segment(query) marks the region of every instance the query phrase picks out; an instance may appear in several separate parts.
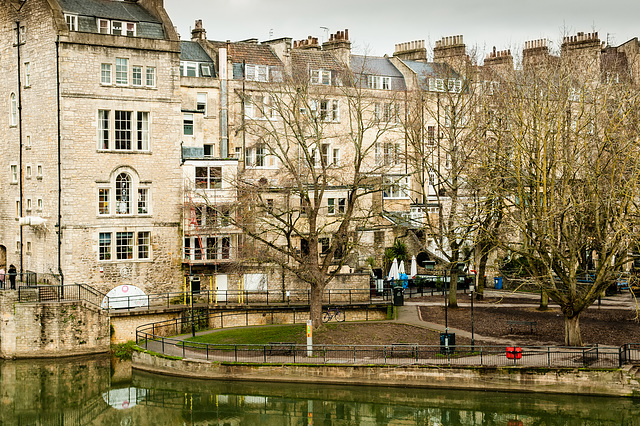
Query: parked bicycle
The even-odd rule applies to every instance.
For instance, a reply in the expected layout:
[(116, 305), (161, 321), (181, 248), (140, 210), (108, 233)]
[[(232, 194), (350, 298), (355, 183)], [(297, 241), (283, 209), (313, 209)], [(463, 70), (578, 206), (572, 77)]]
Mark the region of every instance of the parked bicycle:
[(345, 320), (345, 314), (342, 310), (341, 312), (338, 307), (334, 308), (328, 308), (326, 312), (324, 312), (323, 317), (323, 322), (328, 322), (334, 320), (340, 322), (344, 322)]

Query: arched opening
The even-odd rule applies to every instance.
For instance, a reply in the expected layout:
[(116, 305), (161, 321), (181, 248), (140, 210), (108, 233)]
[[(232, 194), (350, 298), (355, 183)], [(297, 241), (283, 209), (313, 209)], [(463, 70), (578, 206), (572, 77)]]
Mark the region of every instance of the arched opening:
[(131, 182), (131, 177), (126, 173), (120, 173), (116, 178), (116, 214), (131, 214), (131, 191), (132, 187)]

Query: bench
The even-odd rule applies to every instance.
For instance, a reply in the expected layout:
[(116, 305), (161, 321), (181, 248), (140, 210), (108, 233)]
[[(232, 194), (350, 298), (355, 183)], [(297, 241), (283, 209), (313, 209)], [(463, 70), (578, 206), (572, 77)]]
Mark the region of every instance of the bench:
[(514, 326), (518, 327), (519, 326), (529, 326), (530, 330), (530, 334), (533, 334), (533, 329), (535, 325), (536, 327), (536, 321), (525, 321), (507, 320), (506, 322), (507, 324), (510, 328), (510, 334), (513, 334), (513, 330)]
[(296, 342), (269, 342), (266, 348), (267, 355), (293, 355), (296, 346)]

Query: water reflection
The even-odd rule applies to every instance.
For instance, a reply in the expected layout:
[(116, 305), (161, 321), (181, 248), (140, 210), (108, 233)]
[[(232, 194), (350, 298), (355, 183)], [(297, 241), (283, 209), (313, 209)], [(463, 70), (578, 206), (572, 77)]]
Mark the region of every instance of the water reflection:
[(135, 372), (132, 378), (126, 374), (126, 365), (112, 364), (108, 358), (77, 358), (64, 360), (0, 362), (0, 425), (180, 425), (184, 424), (207, 425), (241, 425), (254, 424), (277, 425), (507, 425), (640, 425), (640, 400), (616, 398), (573, 397), (552, 395), (451, 391), (347, 386), (201, 381), (166, 377)]

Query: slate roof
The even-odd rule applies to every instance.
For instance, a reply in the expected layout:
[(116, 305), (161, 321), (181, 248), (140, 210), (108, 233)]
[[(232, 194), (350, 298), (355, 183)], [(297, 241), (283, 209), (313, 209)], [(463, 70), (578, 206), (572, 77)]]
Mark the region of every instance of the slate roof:
[(100, 0), (58, 0), (63, 11), (74, 14), (95, 17), (133, 22), (141, 22), (162, 23), (159, 19), (152, 15), (137, 3), (126, 1)]
[(185, 41), (181, 41), (180, 45), (181, 49), (180, 60), (185, 61), (202, 62), (213, 63), (213, 60), (197, 42)]
[(402, 73), (394, 66), (388, 58), (384, 57), (375, 57), (355, 55), (351, 55), (351, 68), (354, 73), (361, 73), (371, 75), (397, 77), (403, 77)]
[(428, 77), (445, 78), (454, 78), (461, 79), (463, 78), (448, 65), (443, 63), (426, 62), (422, 62), (407, 60), (403, 60), (402, 62), (418, 75), (418, 80), (422, 90), (429, 91), (428, 82)]

